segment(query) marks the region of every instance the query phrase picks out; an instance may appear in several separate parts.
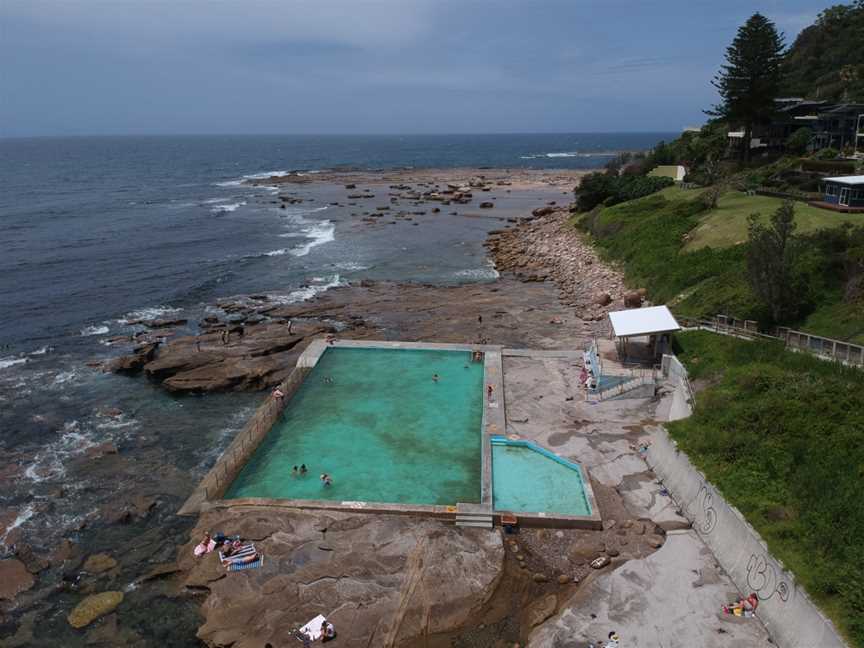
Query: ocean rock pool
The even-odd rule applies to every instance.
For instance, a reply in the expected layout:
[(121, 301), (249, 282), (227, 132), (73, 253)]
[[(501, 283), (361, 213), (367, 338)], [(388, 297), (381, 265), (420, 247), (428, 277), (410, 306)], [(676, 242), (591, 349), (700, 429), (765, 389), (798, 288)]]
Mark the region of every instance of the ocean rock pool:
[[(430, 505), (452, 505), (458, 502), (478, 503), (481, 496), (481, 428), (482, 424), (484, 363), (472, 361), (469, 351), (381, 348), (357, 348), (329, 347), (288, 402), (281, 416), (230, 486), (223, 499), (256, 498), (345, 501)], [(294, 474), (293, 467), (305, 464), (309, 470), (305, 475)], [(324, 472), (332, 477), (332, 485), (324, 486), (319, 477)]]

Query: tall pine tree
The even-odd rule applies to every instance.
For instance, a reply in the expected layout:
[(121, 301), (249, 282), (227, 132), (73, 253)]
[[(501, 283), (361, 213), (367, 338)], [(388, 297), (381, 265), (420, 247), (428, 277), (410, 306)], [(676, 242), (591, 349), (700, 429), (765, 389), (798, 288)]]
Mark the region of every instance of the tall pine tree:
[(769, 122), (774, 112), (774, 101), (783, 86), (782, 65), (784, 50), (784, 36), (778, 32), (772, 22), (757, 12), (739, 29), (735, 38), (726, 51), (726, 62), (712, 81), (721, 96), (722, 102), (706, 113), (744, 127), (743, 159), (750, 160), (750, 143), (755, 125)]

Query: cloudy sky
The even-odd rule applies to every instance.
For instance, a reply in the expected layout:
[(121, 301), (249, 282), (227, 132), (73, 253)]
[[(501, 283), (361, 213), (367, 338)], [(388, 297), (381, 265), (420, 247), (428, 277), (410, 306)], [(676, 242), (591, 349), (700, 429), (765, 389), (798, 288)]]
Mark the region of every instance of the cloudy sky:
[(77, 0), (0, 0), (0, 136), (67, 134), (591, 132), (620, 131), (672, 131), (702, 122), (702, 110), (716, 100), (709, 82), (738, 26), (757, 10), (773, 19), (790, 40), (831, 2), (792, 0), (540, 0)]

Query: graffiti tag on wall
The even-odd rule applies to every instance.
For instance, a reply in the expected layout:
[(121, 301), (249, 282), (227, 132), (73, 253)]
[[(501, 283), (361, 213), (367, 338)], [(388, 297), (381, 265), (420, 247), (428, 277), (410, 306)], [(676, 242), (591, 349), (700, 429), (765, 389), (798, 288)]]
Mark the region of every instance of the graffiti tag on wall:
[(791, 589), (787, 582), (778, 578), (776, 568), (768, 562), (768, 556), (751, 554), (747, 566), (747, 583), (750, 590), (756, 592), (760, 600), (767, 600), (772, 598), (776, 593), (784, 603), (790, 599)]
[(713, 531), (717, 523), (718, 516), (716, 510), (713, 506), (713, 495), (707, 485), (703, 484), (697, 495), (697, 501), (700, 509), (698, 513), (700, 521), (699, 529), (702, 533), (709, 534)]

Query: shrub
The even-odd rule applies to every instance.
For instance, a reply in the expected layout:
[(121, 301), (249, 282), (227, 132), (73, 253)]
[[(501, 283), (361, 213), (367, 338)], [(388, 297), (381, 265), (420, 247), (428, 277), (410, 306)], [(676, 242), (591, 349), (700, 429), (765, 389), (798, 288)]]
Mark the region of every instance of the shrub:
[(790, 134), (785, 143), (785, 147), (788, 152), (796, 155), (800, 155), (805, 153), (811, 140), (813, 134), (811, 129), (806, 127), (801, 127), (791, 134)]
[(577, 196), (576, 202), (578, 210), (584, 212), (589, 211), (599, 205), (612, 206), (620, 203), (649, 195), (674, 184), (672, 178), (634, 175), (624, 175), (620, 176), (601, 173), (592, 173), (582, 178), (581, 182), (576, 192)]
[(837, 160), (811, 160), (805, 159), (801, 161), (801, 168), (805, 171), (811, 171), (823, 173), (851, 174), (855, 173), (855, 163), (851, 161)]
[(829, 147), (827, 148), (823, 148), (816, 152), (815, 158), (819, 160), (833, 160), (837, 158), (839, 153), (836, 149)]

